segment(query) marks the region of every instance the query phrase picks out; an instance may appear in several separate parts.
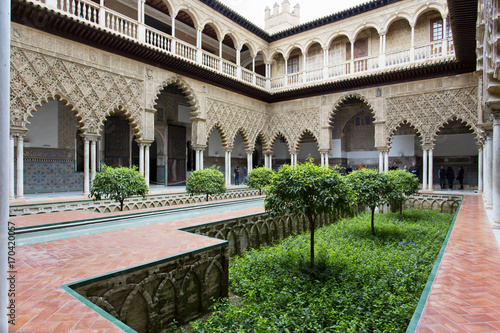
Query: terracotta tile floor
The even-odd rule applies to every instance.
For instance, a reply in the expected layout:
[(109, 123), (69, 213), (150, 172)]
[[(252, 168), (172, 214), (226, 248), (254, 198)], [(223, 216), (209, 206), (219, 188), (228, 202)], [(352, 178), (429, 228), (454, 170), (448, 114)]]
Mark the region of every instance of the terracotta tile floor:
[[(17, 288), (16, 327), (10, 326), (11, 332), (123, 332), (114, 325), (64, 291), (60, 286), (87, 278), (162, 258), (199, 247), (216, 244), (217, 240), (177, 231), (176, 228), (262, 212), (262, 207), (244, 210), (122, 230), (16, 248)], [(421, 318), (415, 332), (500, 332), (500, 262), (499, 249), (488, 222), (481, 195), (466, 195)], [(79, 214), (62, 216), (37, 215), (36, 225), (43, 221), (50, 223), (64, 219), (80, 219)], [(22, 218), (16, 218), (17, 223), (21, 223)], [(23, 225), (30, 224), (24, 220)]]
[[(182, 227), (263, 212), (263, 208), (259, 207), (160, 224), (151, 225), (56, 241), (20, 247), (16, 249), (17, 286), (16, 309), (16, 326), (9, 326), (9, 332), (123, 332), (121, 330), (63, 290), (60, 286), (87, 278), (166, 257), (201, 247), (219, 243), (218, 240), (175, 230)], [(53, 222), (52, 214), (36, 215), (47, 223)], [(75, 214), (76, 219), (80, 218), (80, 214)]]
[(416, 331), (420, 333), (441, 332), (500, 332), (500, 255), (499, 248), (488, 221), (481, 195), (466, 195), (459, 212), (445, 252), (418, 325)]

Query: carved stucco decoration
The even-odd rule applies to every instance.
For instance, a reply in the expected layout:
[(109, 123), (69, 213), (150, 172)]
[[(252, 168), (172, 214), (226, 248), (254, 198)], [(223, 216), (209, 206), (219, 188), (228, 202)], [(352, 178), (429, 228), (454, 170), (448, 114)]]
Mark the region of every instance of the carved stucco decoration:
[(90, 134), (99, 135), (107, 116), (117, 111), (123, 112), (128, 119), (137, 137), (141, 137), (143, 130), (142, 121), (143, 109), (142, 105), (143, 85), (141, 81), (131, 78), (53, 57), (11, 46), (11, 127), (25, 129), (29, 117), (33, 116), (35, 108), (50, 99), (57, 99), (63, 101), (76, 116), (84, 134)]
[(265, 148), (268, 146), (269, 138), (263, 130), (265, 127), (267, 117), (266, 113), (248, 108), (219, 101), (211, 98), (207, 98), (206, 119), (207, 136), (206, 140), (208, 140), (210, 133), (214, 128), (218, 129), (221, 136), (223, 147), (232, 147), (235, 137), (239, 131), (243, 139), (246, 149), (254, 149), (256, 140), (260, 136), (263, 142)]
[(200, 118), (201, 114), (200, 113), (199, 104), (198, 100), (194, 91), (181, 77), (177, 76), (172, 76), (174, 77), (169, 78), (161, 83), (156, 89), (153, 98), (152, 105), (155, 106), (159, 97), (163, 90), (166, 86), (173, 85), (180, 89), (183, 93), (192, 111), (191, 114), (194, 118)]
[(453, 119), (458, 119), (463, 121), (469, 126), (479, 141), (483, 131), (477, 127), (478, 120), (477, 111), (478, 95), (478, 90), (476, 86), (464, 88), (453, 89), (437, 92), (425, 93), (407, 96), (393, 97), (387, 99), (386, 127), (388, 135), (386, 139), (387, 144), (389, 144), (393, 134), (401, 124), (406, 123), (414, 127), (421, 138), (422, 145), (433, 145), (440, 129)]
[(294, 150), (299, 149), (301, 137), (307, 132), (315, 138), (319, 147), (319, 141), (321, 128), (320, 117), (320, 112), (319, 108), (310, 108), (312, 109), (274, 113), (269, 116), (267, 128), (267, 133), (272, 133), (272, 141), (273, 143), (280, 134), (287, 140), (289, 149)]
[[(329, 117), (329, 123), (333, 123), (336, 114), (338, 110), (343, 104), (349, 100), (358, 100), (365, 104), (368, 109), (368, 113), (370, 111), (373, 116), (373, 121), (377, 121), (377, 115), (374, 108), (373, 107), (371, 101), (366, 97), (358, 93), (353, 92), (349, 92), (339, 97), (333, 106)], [(341, 128), (344, 128), (342, 127), (346, 124), (343, 124)]]

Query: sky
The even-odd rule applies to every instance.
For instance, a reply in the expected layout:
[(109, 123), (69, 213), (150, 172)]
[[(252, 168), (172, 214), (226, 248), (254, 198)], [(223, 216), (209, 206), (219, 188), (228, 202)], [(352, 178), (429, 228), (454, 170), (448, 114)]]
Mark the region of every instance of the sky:
[[(304, 23), (322, 17), (356, 6), (359, 4), (367, 2), (369, 0), (289, 0), (291, 11), (297, 3), (300, 5), (300, 23)], [(281, 4), (283, 0), (218, 0), (226, 5), (261, 28), (264, 28), (264, 11), (267, 5), (272, 10), (275, 3), (279, 3), (281, 12)]]

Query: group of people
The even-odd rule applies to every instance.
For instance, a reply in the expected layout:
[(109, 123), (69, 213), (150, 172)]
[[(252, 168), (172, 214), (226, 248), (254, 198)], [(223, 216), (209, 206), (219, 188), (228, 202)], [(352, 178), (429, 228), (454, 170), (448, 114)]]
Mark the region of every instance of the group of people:
[(438, 172), (438, 176), (440, 184), (441, 189), (445, 189), (446, 185), (446, 182), (448, 182), (448, 186), (450, 191), (453, 187), (453, 183), (455, 179), (458, 180), (460, 184), (460, 189), (463, 189), (464, 171), (463, 167), (459, 167), (457, 177), (455, 178), (455, 174), (452, 168), (449, 165), (445, 170), (444, 166), (441, 166)]
[(243, 167), (243, 171), (242, 169), (241, 173), (238, 165), (234, 170), (233, 176), (234, 174), (235, 185), (240, 185), (240, 180), (239, 182), (240, 177), (240, 173), (242, 175), (243, 179), (242, 184), (245, 184), (246, 182), (247, 172), (247, 168), (245, 167)]

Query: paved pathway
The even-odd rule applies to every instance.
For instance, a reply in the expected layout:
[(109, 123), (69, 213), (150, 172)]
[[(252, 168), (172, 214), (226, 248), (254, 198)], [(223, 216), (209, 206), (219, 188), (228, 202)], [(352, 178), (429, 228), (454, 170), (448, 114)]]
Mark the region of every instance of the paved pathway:
[[(60, 286), (87, 278), (166, 257), (221, 241), (174, 230), (180, 227), (262, 212), (262, 208), (254, 208), (246, 210), (219, 214), (167, 223), (108, 232), (100, 234), (19, 247), (16, 254), (18, 275), (17, 286), (17, 316), (16, 325), (12, 332), (122, 332), (117, 327), (64, 291)], [(420, 333), (437, 332), (500, 332), (500, 255), (499, 248), (488, 222), (480, 195), (466, 195), (457, 219), (433, 286), (416, 331)], [(48, 223), (61, 219), (72, 219), (73, 216), (45, 214), (36, 216)], [(79, 214), (74, 214), (75, 219), (80, 219)]]
[(441, 332), (500, 332), (500, 256), (499, 247), (488, 221), (481, 195), (467, 195), (458, 214), (454, 227), (444, 254), (416, 332), (420, 333)]
[[(16, 309), (17, 318), (15, 328), (10, 325), (10, 332), (121, 332), (121, 330), (63, 290), (60, 286), (84, 279), (152, 261), (176, 254), (222, 242), (218, 240), (175, 230), (177, 228), (263, 212), (261, 207), (159, 224), (133, 228), (74, 238), (20, 247), (16, 249), (17, 286)], [(38, 216), (47, 221), (51, 220), (50, 213)]]

